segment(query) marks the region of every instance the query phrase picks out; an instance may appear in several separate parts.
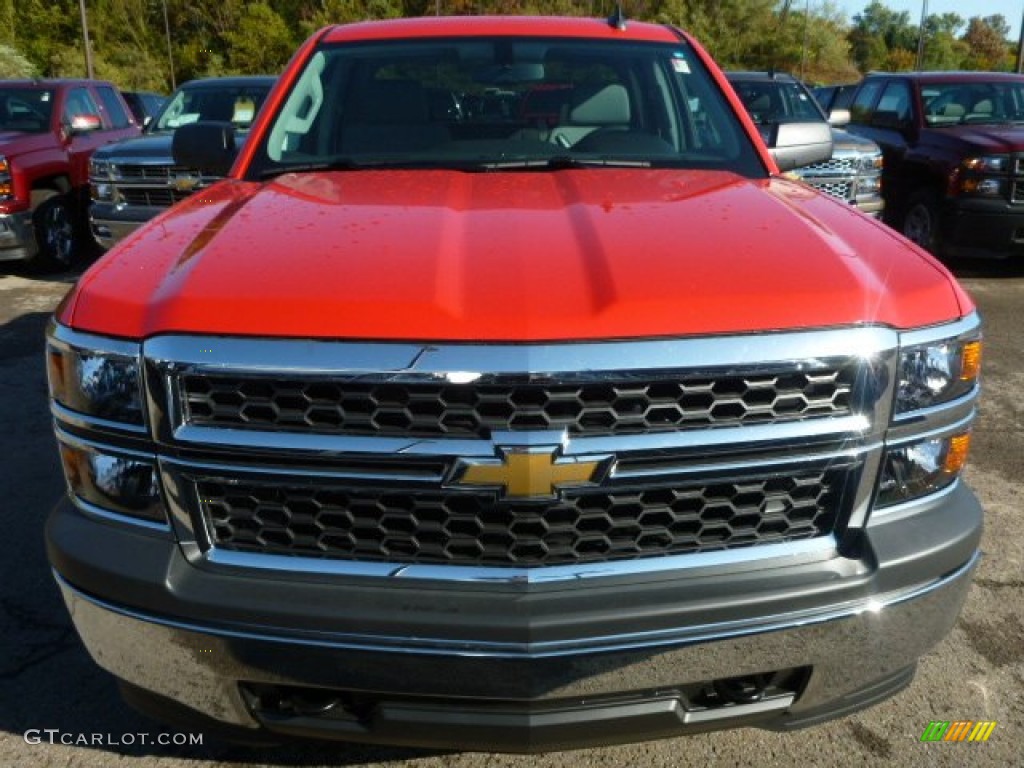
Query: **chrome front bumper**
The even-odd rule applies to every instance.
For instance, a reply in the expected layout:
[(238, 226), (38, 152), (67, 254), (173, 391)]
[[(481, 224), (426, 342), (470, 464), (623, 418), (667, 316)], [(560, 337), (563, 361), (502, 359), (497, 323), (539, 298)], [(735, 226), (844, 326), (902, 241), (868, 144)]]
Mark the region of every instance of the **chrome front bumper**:
[(38, 251), (38, 246), (33, 225), (31, 211), (21, 213), (7, 214), (0, 214), (0, 262), (7, 261), (16, 261), (32, 259)]
[(109, 249), (127, 237), (152, 218), (167, 209), (160, 208), (124, 209), (109, 205), (98, 205), (94, 203), (90, 210), (90, 224), (93, 236), (97, 243), (105, 249)]
[[(417, 611), (446, 615), (454, 627), (461, 622), (459, 597), (436, 586), (409, 593), (410, 630), (405, 636), (332, 631), (307, 625), (268, 625), (255, 613), (250, 622), (169, 616), (162, 607), (132, 608), (91, 594), (65, 574), (56, 576), (78, 632), (96, 662), (122, 680), (232, 726), (359, 741), (498, 751), (541, 751), (638, 740), (747, 724), (780, 730), (811, 725), (870, 705), (909, 683), (915, 662), (951, 630), (969, 589), (981, 528), (980, 508), (965, 486), (915, 509), (896, 510), (871, 525), (863, 563), (876, 563), (870, 570), (843, 575), (838, 566), (822, 564), (817, 596), (788, 611), (759, 596), (746, 602), (732, 620), (700, 621), (700, 616), (717, 616), (723, 603), (707, 600), (704, 590), (675, 585), (682, 604), (661, 606), (662, 612), (686, 616), (657, 629), (602, 635), (636, 609), (629, 589), (656, 592), (665, 585), (622, 585), (601, 598), (610, 617), (607, 626), (594, 621), (535, 643), (528, 638), (546, 632), (540, 628), (507, 640), (428, 637), (416, 625)], [(241, 684), (324, 689), (377, 696), (381, 704), (363, 719), (337, 721), (297, 716), (274, 723), (255, 711)], [(808, 669), (806, 684), (792, 696), (693, 714), (672, 698), (672, 690), (688, 684), (794, 668)], [(62, 568), (61, 548), (95, 521), (73, 520), (79, 513), (64, 504), (49, 524), (51, 559)], [(529, 599), (589, 601), (594, 588), (533, 595), (526, 586), (522, 593), (484, 592), (509, 613)], [(330, 615), (338, 611), (301, 579), (288, 587), (311, 615)], [(162, 569), (171, 593), (188, 592), (179, 570), (196, 571), (175, 554)], [(857, 597), (837, 602), (828, 592), (849, 579), (863, 579)], [(125, 575), (121, 594), (138, 601), (142, 585)], [(85, 582), (106, 566), (95, 562), (81, 571)], [(378, 601), (370, 589), (361, 597), (370, 612)], [(793, 581), (806, 564), (779, 579)], [(82, 570), (72, 555), (66, 571)], [(650, 620), (636, 611), (636, 627)], [(804, 586), (797, 591), (804, 597), (815, 588)], [(240, 606), (223, 606), (224, 616)]]

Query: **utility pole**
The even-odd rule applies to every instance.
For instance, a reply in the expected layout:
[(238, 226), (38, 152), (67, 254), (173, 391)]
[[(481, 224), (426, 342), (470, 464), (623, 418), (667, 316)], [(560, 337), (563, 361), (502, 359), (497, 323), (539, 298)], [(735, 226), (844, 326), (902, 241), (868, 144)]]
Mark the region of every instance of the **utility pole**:
[(1022, 20), (1017, 55), (1015, 72), (1019, 73), (1024, 72), (1024, 15), (1022, 15)]
[(85, 0), (79, 0), (81, 20), (87, 77), (90, 79), (94, 79), (94, 72), (91, 45), (89, 38)]
[(927, 11), (928, 5), (927, 0), (922, 0), (922, 9), (919, 30), (919, 37), (915, 68), (920, 72), (923, 68), (925, 44), (925, 24), (927, 16)]
[(801, 82), (805, 80), (805, 70), (808, 41), (808, 33), (809, 11), (810, 0), (806, 0), (805, 5), (805, 15), (803, 31), (803, 35), (801, 55), (800, 78)]
[(176, 82), (173, 57), (172, 52), (171, 40), (169, 22), (167, 4), (167, 0), (162, 0), (164, 22), (168, 57), (170, 73), (171, 87), (172, 91), (176, 90)]

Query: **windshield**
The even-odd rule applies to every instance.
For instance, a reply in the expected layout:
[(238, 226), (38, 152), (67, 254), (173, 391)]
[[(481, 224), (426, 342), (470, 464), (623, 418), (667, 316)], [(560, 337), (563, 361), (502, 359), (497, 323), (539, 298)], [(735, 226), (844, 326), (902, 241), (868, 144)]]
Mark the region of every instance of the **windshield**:
[(776, 125), (784, 122), (824, 121), (825, 118), (816, 102), (803, 86), (796, 82), (767, 80), (751, 81), (739, 81), (733, 80), (732, 83), (738, 95), (756, 124)]
[(921, 91), (926, 123), (932, 126), (939, 126), (972, 123), (1008, 123), (1024, 121), (1024, 81), (1016, 82), (988, 82), (930, 83), (923, 85)]
[(200, 121), (220, 121), (231, 122), (238, 131), (247, 131), (270, 89), (270, 85), (206, 85), (186, 86), (176, 92), (168, 102), (159, 116), (150, 126), (153, 132), (173, 130), (183, 125)]
[(53, 91), (48, 89), (22, 88), (0, 88), (0, 130), (29, 133), (46, 133), (49, 129), (54, 97)]
[(327, 45), (314, 53), (274, 120), (248, 171), (250, 178), (263, 178), (292, 169), (398, 167), (491, 170), (589, 166), (692, 167), (732, 170), (752, 177), (766, 172), (730, 107), (694, 54), (685, 45), (643, 44), (539, 38), (502, 37), (393, 41), (379, 43)]

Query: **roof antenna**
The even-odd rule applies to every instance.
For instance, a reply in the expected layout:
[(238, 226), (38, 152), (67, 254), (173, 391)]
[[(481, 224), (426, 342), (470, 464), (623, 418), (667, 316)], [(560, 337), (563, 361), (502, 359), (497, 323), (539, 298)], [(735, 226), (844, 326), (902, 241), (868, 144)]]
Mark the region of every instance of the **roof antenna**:
[(617, 1), (615, 5), (615, 10), (607, 19), (608, 24), (614, 29), (621, 31), (626, 30), (626, 23), (627, 19), (621, 7), (621, 3)]

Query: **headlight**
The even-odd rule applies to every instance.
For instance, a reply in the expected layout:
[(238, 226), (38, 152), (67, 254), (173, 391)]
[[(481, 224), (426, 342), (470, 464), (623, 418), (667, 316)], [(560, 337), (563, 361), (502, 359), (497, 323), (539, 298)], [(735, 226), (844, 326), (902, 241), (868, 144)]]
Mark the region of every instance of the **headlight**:
[(65, 435), (58, 434), (64, 472), (70, 491), (77, 502), (91, 507), (92, 511), (109, 512), (159, 523), (167, 523), (161, 500), (155, 458), (120, 452), (78, 442)]
[(0, 200), (7, 200), (13, 198), (14, 194), (13, 185), (13, 180), (10, 168), (9, 162), (5, 156), (0, 155)]
[(925, 440), (887, 451), (885, 458), (875, 506), (883, 507), (907, 501), (938, 491), (954, 482), (965, 465), (970, 443), (970, 433), (963, 433), (952, 436)]
[(966, 178), (961, 180), (960, 185), (960, 193), (986, 197), (1004, 197), (1007, 186), (1007, 182), (1005, 179), (993, 178)]
[(982, 346), (980, 339), (951, 339), (905, 349), (901, 355), (895, 409), (897, 414), (941, 404), (966, 394), (976, 385), (980, 369)]
[(861, 171), (868, 171), (881, 170), (883, 167), (883, 156), (880, 152), (875, 154), (865, 155), (860, 158), (859, 165)]
[(114, 198), (114, 188), (112, 184), (106, 183), (95, 183), (91, 183), (90, 194), (93, 201), (102, 202), (111, 202)]
[(961, 164), (963, 168), (972, 171), (986, 173), (1004, 173), (1008, 170), (1011, 158), (1007, 155), (990, 155), (966, 158)]
[(107, 202), (114, 200), (114, 186), (110, 183), (113, 169), (109, 161), (90, 159), (89, 174), (91, 190), (91, 196), (94, 201)]
[(99, 160), (92, 158), (89, 164), (89, 177), (96, 180), (109, 180), (111, 177), (111, 167), (109, 161)]
[(874, 175), (859, 177), (856, 184), (856, 193), (859, 195), (876, 195), (880, 193), (882, 185), (880, 176)]
[(50, 396), (62, 406), (82, 414), (115, 423), (136, 426), (144, 426), (138, 345), (95, 337), (97, 347), (89, 348), (72, 345), (51, 336), (48, 342), (47, 361)]

